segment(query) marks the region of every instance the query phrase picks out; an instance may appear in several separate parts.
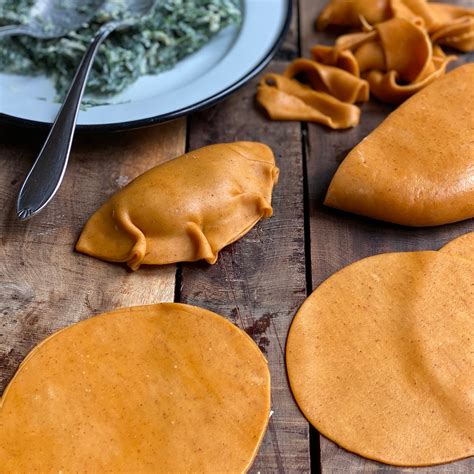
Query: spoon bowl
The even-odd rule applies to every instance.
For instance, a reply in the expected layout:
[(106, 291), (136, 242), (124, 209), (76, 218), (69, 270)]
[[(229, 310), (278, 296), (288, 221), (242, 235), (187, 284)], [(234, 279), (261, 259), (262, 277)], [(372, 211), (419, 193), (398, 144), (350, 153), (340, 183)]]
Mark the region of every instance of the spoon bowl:
[(89, 22), (96, 14), (99, 8), (104, 4), (104, 0), (35, 0), (29, 13), (29, 18), (27, 22), (20, 25), (9, 25), (0, 27), (0, 37), (18, 35), (26, 35), (41, 39), (51, 39), (61, 37)]
[(107, 18), (105, 22), (102, 26), (99, 31), (107, 31), (118, 30), (132, 26), (139, 22), (141, 19), (151, 11), (157, 0), (106, 0), (100, 13)]
[(116, 19), (124, 19), (129, 16), (138, 17), (148, 14), (156, 2), (156, 0), (106, 0), (102, 2), (103, 4), (103, 12), (107, 13)]

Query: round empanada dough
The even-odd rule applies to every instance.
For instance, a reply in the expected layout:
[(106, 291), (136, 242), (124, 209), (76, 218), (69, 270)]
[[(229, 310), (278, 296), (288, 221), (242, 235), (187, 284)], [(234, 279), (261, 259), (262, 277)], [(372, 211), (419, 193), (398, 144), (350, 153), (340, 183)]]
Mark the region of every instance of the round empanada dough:
[(462, 235), (448, 243), (440, 249), (441, 252), (446, 253), (450, 255), (464, 258), (470, 260), (474, 260), (474, 232), (470, 232)]
[(300, 409), (317, 430), (344, 448), (365, 457), (393, 465), (418, 466), (438, 464), (474, 455), (474, 411), (473, 400), (474, 376), (474, 266), (467, 260), (429, 251), (378, 255), (358, 261), (333, 275), (311, 294), (296, 315), (289, 332), (286, 357), (291, 388)]
[(249, 336), (222, 317), (200, 308), (179, 304), (161, 304), (128, 308), (96, 316), (60, 331), (37, 346), (26, 358), (3, 395), (0, 404), (0, 449), (1, 471), (10, 473), (53, 472), (168, 473), (245, 472), (252, 463), (268, 423), (270, 406), (270, 376), (265, 358)]

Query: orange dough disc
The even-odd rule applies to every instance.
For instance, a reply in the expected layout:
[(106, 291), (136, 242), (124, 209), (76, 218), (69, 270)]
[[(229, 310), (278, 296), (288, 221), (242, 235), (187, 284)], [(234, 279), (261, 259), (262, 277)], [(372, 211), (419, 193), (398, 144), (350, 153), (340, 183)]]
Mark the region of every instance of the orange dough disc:
[(252, 463), (268, 423), (270, 404), (270, 377), (266, 361), (256, 345), (245, 333), (217, 314), (196, 307), (179, 304), (161, 304), (128, 308), (93, 317), (58, 332), (38, 345), (25, 359), (0, 401), (0, 449), (1, 471), (7, 473), (55, 472), (126, 473), (245, 472)]
[(249, 142), (210, 145), (193, 151), (147, 171), (115, 194), (88, 220), (76, 246), (76, 250), (107, 261), (126, 262), (134, 271), (142, 264), (163, 264), (204, 259), (210, 263), (215, 263), (220, 249), (244, 236), (260, 219), (272, 216), (271, 198), (273, 187), (279, 176), (271, 148), (261, 143)]
[(345, 268), (329, 278), (308, 298), (296, 315), (289, 332), (286, 356), (288, 375), (293, 393), (302, 412), (319, 431), (346, 449), (371, 459), (399, 466), (418, 466), (438, 464), (474, 455), (474, 409), (472, 393), (474, 382), (474, 267), (469, 261), (435, 252), (414, 252), (378, 255), (361, 260)]
[(453, 240), (441, 248), (440, 252), (446, 253), (453, 256), (458, 256), (470, 260), (474, 260), (474, 232), (470, 232), (459, 237)]
[(444, 224), (474, 217), (474, 145), (472, 139), (474, 132), (474, 63), (458, 68), (430, 85), (408, 100), (388, 116), (385, 121), (351, 151), (337, 170), (326, 196), (325, 205), (374, 218), (409, 226), (430, 226)]

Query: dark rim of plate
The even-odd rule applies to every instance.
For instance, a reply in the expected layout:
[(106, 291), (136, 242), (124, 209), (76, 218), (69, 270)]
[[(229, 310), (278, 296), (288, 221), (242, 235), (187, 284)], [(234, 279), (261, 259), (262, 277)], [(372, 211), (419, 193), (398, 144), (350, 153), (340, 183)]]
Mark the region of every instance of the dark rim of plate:
[[(292, 13), (292, 0), (287, 0), (287, 8), (285, 20), (277, 37), (271, 48), (258, 64), (245, 75), (223, 90), (207, 98), (189, 106), (180, 109), (173, 112), (138, 120), (108, 124), (84, 125), (77, 125), (76, 130), (79, 132), (109, 132), (126, 130), (144, 127), (173, 120), (189, 114), (190, 113), (212, 106), (221, 101), (236, 91), (254, 77), (266, 67), (278, 50), (290, 25)], [(21, 126), (47, 129), (51, 127), (51, 123), (31, 120), (15, 117), (4, 113), (0, 113), (0, 120), (4, 123), (8, 123)]]

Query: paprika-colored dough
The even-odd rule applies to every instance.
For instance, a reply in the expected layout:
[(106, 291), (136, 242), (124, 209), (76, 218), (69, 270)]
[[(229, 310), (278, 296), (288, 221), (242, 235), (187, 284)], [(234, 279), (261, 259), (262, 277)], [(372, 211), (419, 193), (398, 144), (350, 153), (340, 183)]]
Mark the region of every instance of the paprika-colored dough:
[(460, 257), (464, 258), (471, 261), (474, 261), (474, 232), (470, 232), (462, 235), (459, 237), (453, 240), (441, 248), (440, 252), (446, 253), (453, 256)]
[(333, 129), (349, 128), (358, 124), (360, 113), (353, 104), (368, 100), (369, 93), (381, 101), (398, 105), (444, 75), (450, 62), (456, 60), (456, 56), (446, 54), (439, 45), (446, 45), (464, 52), (474, 50), (474, 10), (440, 3), (429, 3), (423, 0), (331, 0), (322, 11), (318, 19), (318, 28), (323, 29), (330, 25), (353, 27), (357, 30), (338, 37), (333, 46), (317, 44), (311, 48), (312, 59), (299, 58), (291, 62), (284, 72), (284, 77), (275, 74), (267, 75), (260, 81), (256, 98), (273, 120), (296, 120), (317, 122)]
[(252, 463), (268, 423), (270, 406), (270, 376), (265, 358), (248, 335), (217, 314), (196, 307), (179, 304), (160, 304), (122, 309), (90, 318), (56, 333), (41, 343), (26, 357), (0, 400), (0, 472), (24, 474), (37, 473), (188, 473), (245, 472)]
[(464, 220), (474, 216), (474, 124), (474, 64), (468, 64), (458, 68), (430, 85), (408, 100), (388, 116), (385, 121), (352, 150), (339, 167), (329, 187), (325, 200), (326, 205), (353, 213), (408, 226), (434, 226)]
[(462, 7), (445, 3), (430, 2), (423, 0), (331, 0), (321, 12), (317, 22), (318, 28), (323, 29), (331, 25), (361, 28), (378, 24), (393, 18), (398, 18), (406, 20), (426, 30), (431, 36), (433, 43), (449, 46), (464, 52), (474, 50), (474, 9)]
[(357, 106), (342, 101), (325, 92), (313, 90), (312, 88), (297, 81), (281, 75), (269, 73), (262, 78), (258, 87), (256, 99), (265, 109), (272, 120), (302, 120), (320, 123), (334, 129), (342, 129), (354, 126), (359, 122), (360, 110)]
[(365, 457), (396, 466), (421, 466), (439, 464), (474, 455), (474, 407), (472, 393), (474, 382), (474, 266), (470, 261), (437, 252), (411, 252), (379, 255), (363, 259), (335, 273), (310, 295), (298, 312), (291, 326), (287, 343), (286, 357), (288, 374), (292, 391), (301, 410), (318, 431), (344, 448)]
[(273, 186), (277, 181), (279, 172), (271, 149), (262, 143), (252, 142), (235, 142), (204, 147), (162, 164), (144, 173), (111, 197), (87, 222), (77, 243), (76, 250), (104, 260), (115, 262), (126, 262), (134, 271), (142, 264), (163, 264), (204, 259), (210, 263), (215, 263), (222, 248), (243, 236), (261, 219), (272, 215), (271, 199)]

